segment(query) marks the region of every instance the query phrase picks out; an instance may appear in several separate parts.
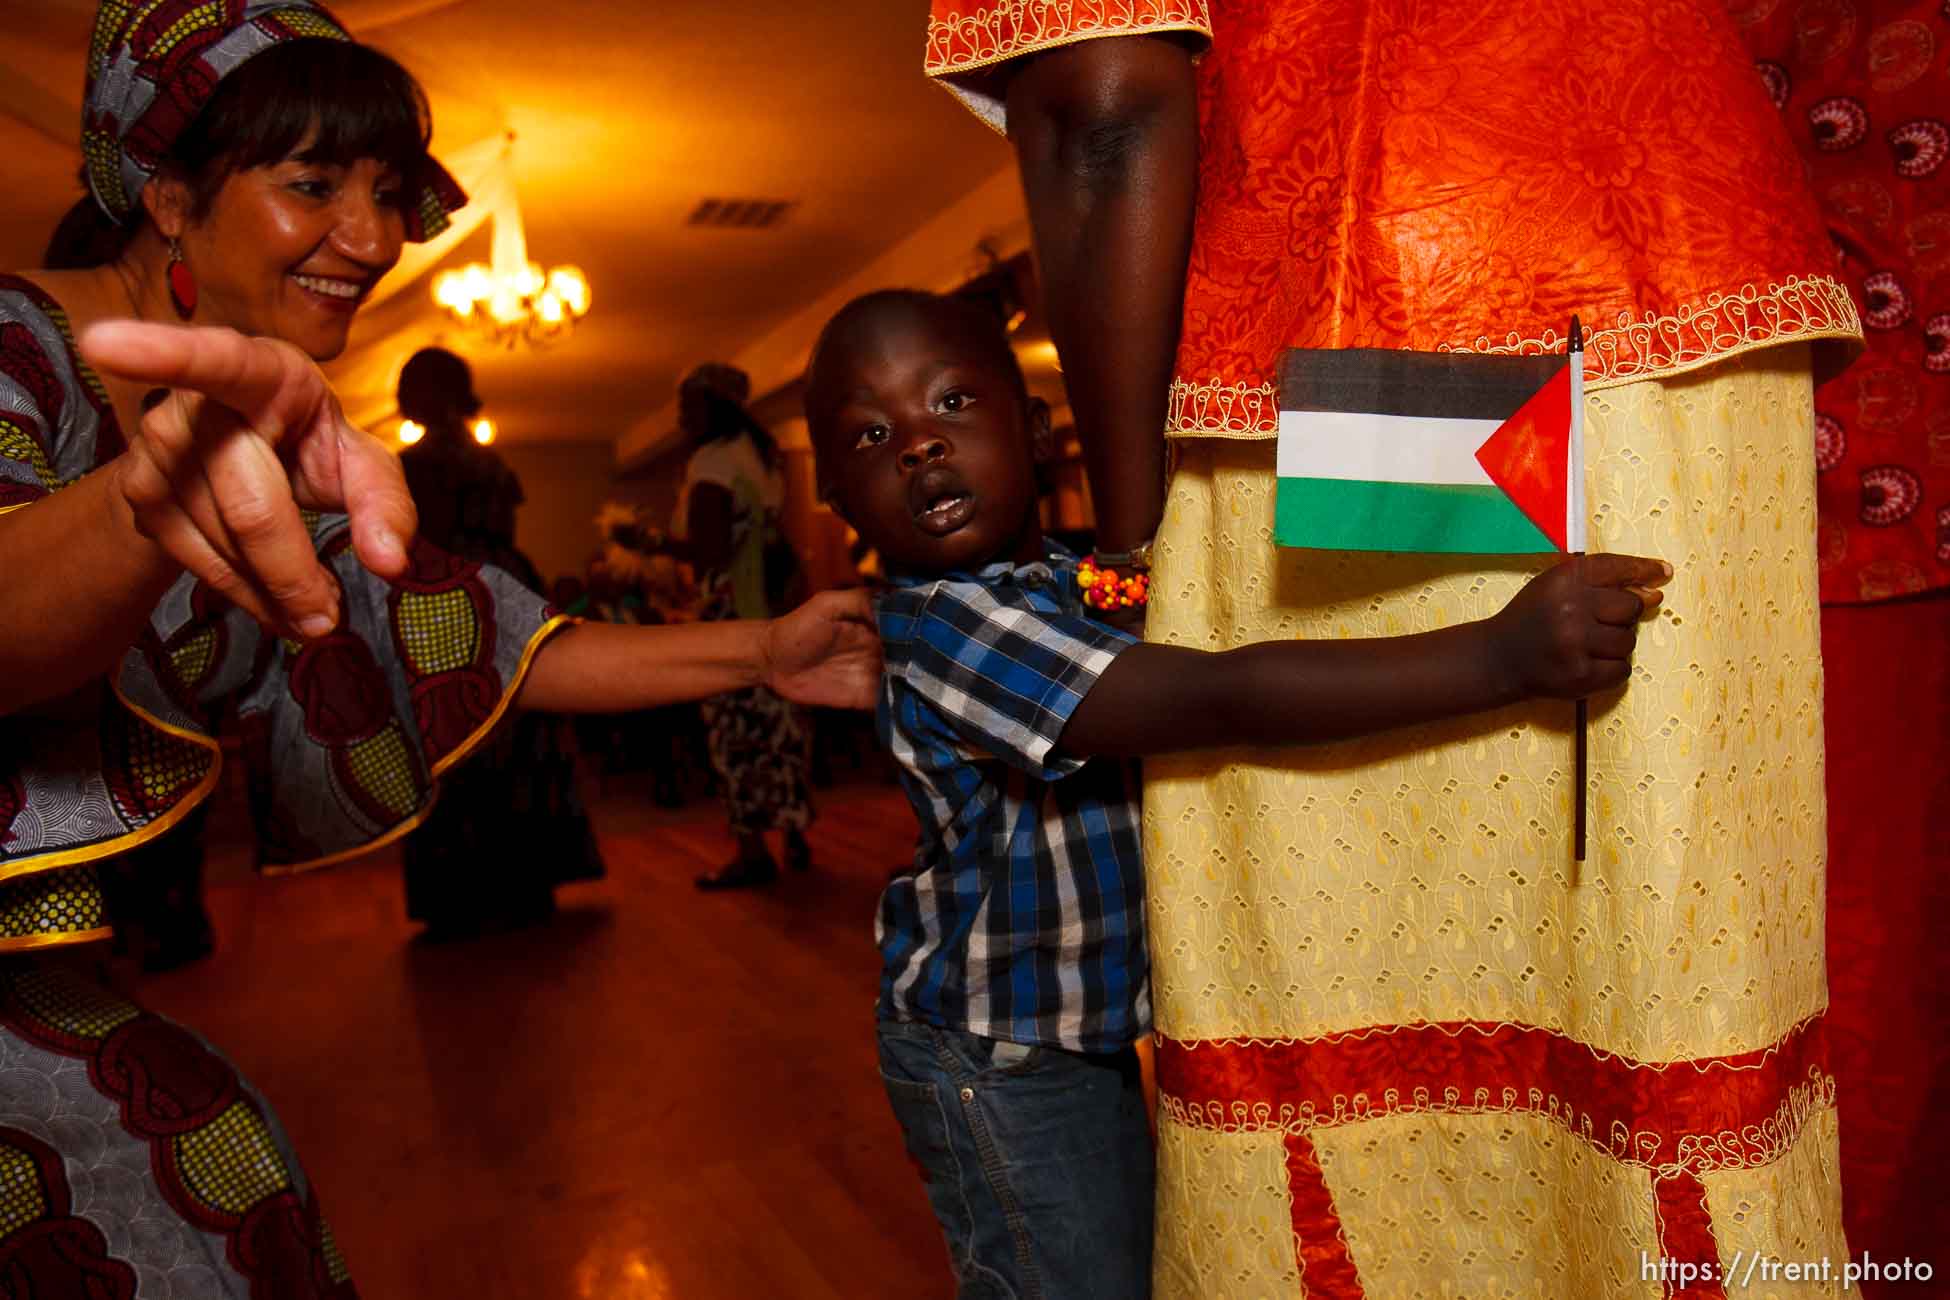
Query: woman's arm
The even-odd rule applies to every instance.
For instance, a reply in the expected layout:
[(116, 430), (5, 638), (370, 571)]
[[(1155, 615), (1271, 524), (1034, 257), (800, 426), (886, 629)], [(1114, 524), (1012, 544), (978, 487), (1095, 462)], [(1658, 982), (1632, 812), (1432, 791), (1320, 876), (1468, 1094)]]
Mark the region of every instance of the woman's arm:
[[(95, 326), (82, 336), (83, 353), (104, 370), (175, 390), (145, 416), (124, 457), (61, 492), (0, 517), (0, 559), (9, 578), (1, 587), (0, 709), (12, 711), (65, 694), (117, 664), (170, 582), (186, 568), (264, 623), (299, 634), (323, 634), (337, 624), (342, 593), (318, 559), (299, 508), (347, 511), (360, 563), (384, 579), (403, 574), (416, 519), (397, 461), (372, 439), (345, 422), (317, 367), (289, 346), (218, 330), (119, 323)], [(870, 704), (879, 666), (879, 643), (864, 594), (833, 592), (778, 620), (656, 630), (585, 625), (551, 638), (534, 662), (521, 701), (529, 707), (580, 712), (637, 708), (764, 683), (801, 702), (857, 707)]]
[(880, 670), (880, 642), (866, 593), (853, 591), (818, 595), (787, 616), (769, 620), (739, 620), (656, 627), (585, 622), (552, 636), (537, 654), (517, 698), (518, 707), (550, 712), (626, 712), (763, 685), (798, 703), (862, 709), (871, 705)]
[(138, 529), (111, 464), (66, 488), (0, 517), (0, 610), (0, 717), (64, 696), (107, 673), (119, 662), (182, 567)]
[(1104, 550), (1125, 551), (1153, 537), (1163, 509), (1164, 433), (1191, 241), (1197, 160), (1197, 117), (1191, 53), (1179, 36), (1140, 36), (1091, 39), (1035, 56), (1010, 81), (1007, 96), (1009, 134), (1017, 150), (1053, 337), (1057, 346), (1096, 505), (1098, 543)]
[(1070, 756), (1135, 756), (1234, 745), (1280, 745), (1335, 740), (1492, 709), (1533, 697), (1577, 698), (1619, 685), (1628, 677), (1639, 617), (1656, 605), (1671, 570), (1660, 561), (1602, 554), (1568, 560), (1536, 578), (1494, 617), (1451, 628), (1394, 638), (1267, 642), (1217, 654), (1153, 644), (1130, 646), (1107, 669), (1073, 712), (1057, 747)]

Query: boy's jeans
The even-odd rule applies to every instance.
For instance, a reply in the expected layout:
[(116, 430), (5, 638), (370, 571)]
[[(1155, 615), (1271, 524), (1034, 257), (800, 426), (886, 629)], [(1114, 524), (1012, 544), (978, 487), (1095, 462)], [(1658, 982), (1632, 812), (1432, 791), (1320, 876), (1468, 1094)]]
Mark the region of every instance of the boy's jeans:
[(1154, 1178), (1153, 1153), (1135, 1052), (1095, 1057), (1046, 1047), (1027, 1047), (929, 1026), (881, 1020), (878, 1026), (880, 1070), (909, 1152), (923, 1171), (930, 1202), (944, 1231), (962, 1300), (1143, 1300), (1150, 1295)]

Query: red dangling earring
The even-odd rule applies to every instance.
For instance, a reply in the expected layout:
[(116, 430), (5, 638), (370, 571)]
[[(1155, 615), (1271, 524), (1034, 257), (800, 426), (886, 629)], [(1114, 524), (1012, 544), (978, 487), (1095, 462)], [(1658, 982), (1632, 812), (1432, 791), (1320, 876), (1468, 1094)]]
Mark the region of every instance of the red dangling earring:
[(187, 321), (193, 317), (197, 303), (198, 292), (195, 279), (184, 258), (178, 241), (172, 238), (170, 242), (170, 258), (167, 270), (167, 281), (172, 304), (180, 319)]

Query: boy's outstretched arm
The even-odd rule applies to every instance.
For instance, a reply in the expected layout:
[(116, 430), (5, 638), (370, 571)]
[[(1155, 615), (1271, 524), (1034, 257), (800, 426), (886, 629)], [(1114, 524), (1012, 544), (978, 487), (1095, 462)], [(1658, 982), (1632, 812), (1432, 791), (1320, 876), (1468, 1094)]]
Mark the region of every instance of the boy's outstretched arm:
[(1671, 568), (1660, 561), (1604, 553), (1567, 560), (1528, 583), (1506, 607), (1488, 619), (1426, 633), (1392, 638), (1266, 642), (1219, 654), (1145, 643), (1121, 653), (1074, 710), (1056, 748), (1067, 756), (1135, 756), (1232, 745), (1270, 745), (1329, 741), (1496, 708), (1535, 696), (1577, 698), (1619, 685), (1628, 677), (1639, 617), (1657, 604)]

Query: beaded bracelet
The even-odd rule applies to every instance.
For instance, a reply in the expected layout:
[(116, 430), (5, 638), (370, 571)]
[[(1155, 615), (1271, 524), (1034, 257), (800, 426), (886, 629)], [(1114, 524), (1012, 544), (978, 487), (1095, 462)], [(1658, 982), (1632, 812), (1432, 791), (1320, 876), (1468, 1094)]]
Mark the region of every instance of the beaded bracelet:
[(1093, 554), (1078, 562), (1077, 581), (1082, 591), (1081, 599), (1086, 606), (1105, 611), (1145, 606), (1148, 602), (1148, 574), (1140, 570), (1123, 577), (1115, 567), (1099, 567)]

